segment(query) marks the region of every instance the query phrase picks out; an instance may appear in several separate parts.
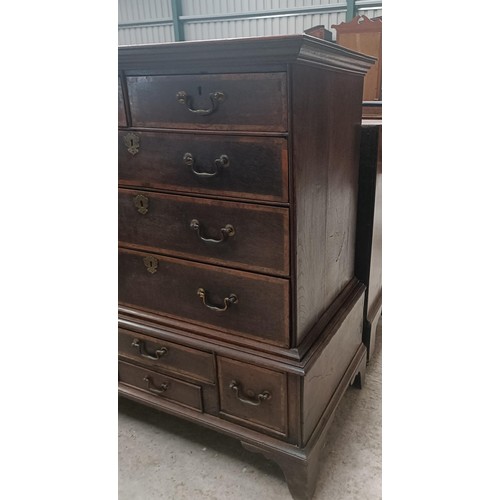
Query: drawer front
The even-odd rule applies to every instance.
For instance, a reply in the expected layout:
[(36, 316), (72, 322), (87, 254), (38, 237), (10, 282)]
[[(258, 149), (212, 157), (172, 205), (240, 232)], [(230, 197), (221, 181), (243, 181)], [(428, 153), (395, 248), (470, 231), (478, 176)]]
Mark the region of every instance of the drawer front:
[(215, 383), (215, 362), (213, 354), (197, 350), (169, 342), (164, 341), (121, 329), (119, 329), (118, 342), (119, 354), (149, 365), (175, 372), (204, 382), (211, 383)]
[(243, 74), (169, 76), (128, 76), (127, 82), (133, 127), (149, 127), (195, 129), (258, 131), (282, 132), (287, 130), (287, 111), (286, 77), (285, 73), (251, 73)]
[(288, 209), (268, 207), (250, 204), (201, 199), (121, 189), (119, 193), (119, 239), (122, 245), (163, 253), (198, 259), (212, 263), (283, 275), (287, 275), (289, 271), (288, 244)]
[(230, 419), (237, 420), (244, 425), (271, 429), (283, 435), (287, 434), (287, 407), (286, 374), (222, 357), (218, 357), (218, 371), (221, 413)]
[(119, 382), (141, 390), (162, 399), (169, 400), (199, 411), (203, 411), (201, 388), (199, 386), (164, 375), (139, 366), (120, 361), (118, 364), (119, 372)]
[(118, 77), (118, 125), (121, 126), (125, 127), (127, 125), (124, 104), (124, 100), (120, 77), (119, 79)]
[(118, 148), (119, 154), (119, 181), (121, 185), (225, 196), (284, 202), (288, 201), (288, 167), (287, 140), (278, 138), (259, 138), (228, 136), (221, 137), (196, 134), (172, 134), (132, 131), (120, 131)]
[(285, 279), (243, 272), (130, 250), (122, 249), (119, 252), (119, 301), (124, 305), (140, 308), (244, 337), (261, 340), (270, 344), (287, 347), (289, 342), (289, 282)]

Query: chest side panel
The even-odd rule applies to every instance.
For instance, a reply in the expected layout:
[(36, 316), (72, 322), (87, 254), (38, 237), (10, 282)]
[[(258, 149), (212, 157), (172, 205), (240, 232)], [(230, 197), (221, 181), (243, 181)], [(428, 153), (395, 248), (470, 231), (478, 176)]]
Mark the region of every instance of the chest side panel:
[(293, 66), (292, 71), (293, 92), (292, 101), (293, 119), (292, 173), (294, 186), (293, 201), (295, 220), (296, 311), (295, 313), (297, 344), (303, 339), (322, 314), (354, 276), (354, 265), (357, 187), (363, 78), (358, 75), (298, 66)]

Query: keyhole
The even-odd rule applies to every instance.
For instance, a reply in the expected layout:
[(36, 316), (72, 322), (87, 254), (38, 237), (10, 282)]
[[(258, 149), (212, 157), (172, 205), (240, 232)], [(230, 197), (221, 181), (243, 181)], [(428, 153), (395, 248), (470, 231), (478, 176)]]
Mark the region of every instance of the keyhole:
[(200, 97), (202, 94), (202, 87), (200, 86), (198, 86), (198, 93)]

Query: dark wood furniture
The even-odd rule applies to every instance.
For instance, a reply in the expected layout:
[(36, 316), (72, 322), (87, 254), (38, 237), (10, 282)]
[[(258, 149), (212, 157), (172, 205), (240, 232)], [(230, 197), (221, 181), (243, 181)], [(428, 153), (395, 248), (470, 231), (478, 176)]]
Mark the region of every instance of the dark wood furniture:
[(356, 275), (367, 287), (364, 313), (363, 340), (368, 350), (368, 360), (372, 356), (375, 346), (375, 337), (378, 323), (382, 309), (382, 124), (381, 120), (364, 120), (362, 127), (360, 157), (356, 249)]
[(324, 25), (317, 25), (312, 27), (305, 30), (304, 31), (305, 34), (313, 36), (317, 38), (318, 38), (329, 41), (333, 41), (333, 33), (330, 31), (326, 29)]
[(367, 287), (364, 316), (363, 340), (368, 350), (368, 359), (373, 355), (377, 325), (382, 309), (382, 231), (381, 227), (382, 187), (382, 24), (382, 17), (370, 19), (365, 16), (357, 16), (349, 22), (331, 26), (336, 30), (336, 40), (339, 45), (377, 58), (377, 61), (368, 72), (365, 78), (363, 96), (363, 115), (364, 123), (362, 131), (359, 186), (356, 255), (356, 275)]
[(307, 499), (313, 495), (322, 445), (340, 398), (354, 381), (363, 382), (367, 351), (362, 342), (363, 310), (365, 287), (355, 276), (355, 228), (363, 77), (374, 59), (305, 35), (124, 47), (119, 50), (119, 394), (235, 437), (247, 448), (262, 453), (280, 464), (294, 498)]

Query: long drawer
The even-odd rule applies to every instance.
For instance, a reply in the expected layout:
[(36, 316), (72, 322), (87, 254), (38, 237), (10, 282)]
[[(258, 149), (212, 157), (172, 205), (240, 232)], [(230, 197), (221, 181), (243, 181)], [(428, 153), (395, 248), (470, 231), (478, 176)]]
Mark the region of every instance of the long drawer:
[(198, 259), (211, 263), (282, 275), (289, 275), (288, 238), (288, 209), (232, 202), (227, 202), (130, 190), (119, 189), (119, 240), (121, 245), (176, 256)]
[(122, 329), (119, 329), (118, 340), (119, 355), (130, 358), (134, 361), (151, 365), (156, 369), (166, 370), (204, 382), (211, 383), (215, 383), (215, 359), (213, 354), (208, 352), (197, 350), (174, 343), (161, 340)]
[(166, 76), (162, 75), (148, 76), (128, 76), (127, 82), (132, 122), (133, 127), (150, 127), (225, 130), (266, 131), (280, 132), (287, 130), (287, 108), (286, 73), (249, 73), (243, 74), (190, 75)]
[(119, 382), (123, 383), (153, 395), (159, 398), (166, 399), (199, 411), (203, 411), (202, 390), (200, 386), (158, 373), (148, 369), (132, 364), (121, 361), (118, 363), (119, 377)]
[(228, 269), (125, 249), (119, 249), (119, 301), (124, 305), (141, 308), (193, 323), (214, 328), (232, 334), (259, 340), (271, 344), (285, 347), (289, 346), (289, 280)]
[(134, 131), (120, 131), (118, 139), (119, 163), (119, 183), (124, 186), (139, 187), (258, 200), (288, 202), (288, 160), (286, 139), (265, 137), (212, 136), (194, 133), (188, 134)]

